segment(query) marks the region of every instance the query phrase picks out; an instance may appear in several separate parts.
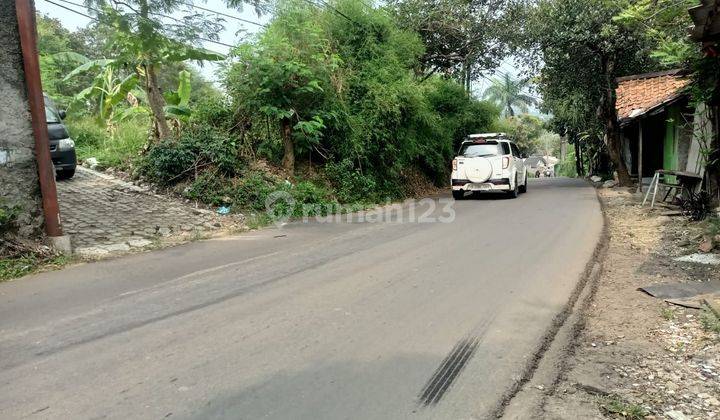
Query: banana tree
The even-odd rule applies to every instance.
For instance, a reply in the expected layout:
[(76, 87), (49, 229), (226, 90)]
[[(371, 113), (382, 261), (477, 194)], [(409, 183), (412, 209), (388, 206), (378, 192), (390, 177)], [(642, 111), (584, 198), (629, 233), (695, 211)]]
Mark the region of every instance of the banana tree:
[(222, 27), (220, 23), (199, 15), (187, 15), (179, 25), (161, 22), (158, 17), (167, 16), (182, 6), (177, 0), (128, 0), (124, 2), (107, 2), (103, 0), (87, 0), (88, 11), (98, 19), (100, 24), (114, 29), (111, 38), (112, 48), (116, 53), (115, 60), (120, 66), (133, 69), (138, 77), (147, 98), (147, 102), (152, 112), (158, 139), (167, 138), (171, 134), (166, 118), (166, 100), (158, 83), (158, 71), (166, 64), (191, 60), (200, 61), (223, 60), (224, 56), (192, 45), (199, 42), (201, 33), (214, 38)]
[[(118, 122), (139, 114), (147, 114), (147, 110), (136, 101), (130, 102), (126, 100), (132, 92), (137, 90), (139, 80), (136, 73), (124, 74), (116, 67), (116, 61), (111, 59), (90, 60), (76, 53), (73, 59), (82, 63), (68, 74), (64, 79), (66, 81), (81, 74), (89, 72), (97, 72), (91, 85), (79, 92), (73, 99), (73, 103), (92, 103), (95, 108), (96, 119), (98, 123), (104, 125), (111, 131)], [(121, 108), (120, 104), (125, 104), (129, 107)]]
[(164, 93), (164, 98), (167, 104), (164, 108), (165, 113), (169, 116), (178, 120), (191, 115), (192, 112), (189, 106), (191, 91), (191, 76), (190, 72), (186, 70), (181, 70), (178, 75), (178, 89), (175, 91), (168, 91)]

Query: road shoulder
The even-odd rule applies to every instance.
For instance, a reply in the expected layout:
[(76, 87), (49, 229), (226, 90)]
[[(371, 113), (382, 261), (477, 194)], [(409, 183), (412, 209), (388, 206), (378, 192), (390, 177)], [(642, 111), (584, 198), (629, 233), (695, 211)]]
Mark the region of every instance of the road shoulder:
[(564, 419), (587, 418), (715, 418), (720, 415), (720, 335), (708, 329), (705, 311), (671, 305), (637, 290), (641, 287), (661, 283), (708, 281), (719, 276), (718, 266), (675, 262), (678, 256), (694, 252), (694, 240), (701, 233), (702, 224), (687, 222), (684, 218), (663, 216), (664, 210), (649, 211), (637, 205), (637, 197), (620, 190), (600, 190), (600, 198), (603, 203), (609, 237), (607, 252), (596, 282), (591, 281), (543, 358), (533, 376), (507, 407), (504, 413), (506, 418), (543, 418)]

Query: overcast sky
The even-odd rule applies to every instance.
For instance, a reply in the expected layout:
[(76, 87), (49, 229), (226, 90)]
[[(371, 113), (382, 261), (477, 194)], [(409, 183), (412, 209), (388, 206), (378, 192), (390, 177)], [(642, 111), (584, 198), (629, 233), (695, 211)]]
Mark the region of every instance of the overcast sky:
[[(50, 3), (44, 0), (36, 0), (36, 7), (38, 12), (60, 20), (64, 26), (72, 31), (85, 27), (90, 23), (90, 19)], [(255, 32), (261, 27), (229, 18), (223, 18), (225, 29), (219, 35), (219, 41), (225, 44), (234, 45), (241, 39), (242, 33), (238, 34), (238, 31), (242, 31), (246, 34)], [(196, 5), (209, 9), (259, 23), (267, 23), (268, 16), (257, 17), (253, 8), (246, 6), (242, 11), (227, 8), (223, 0), (207, 0), (206, 2), (196, 1)], [(217, 67), (211, 63), (203, 66), (200, 70), (207, 79), (217, 82)], [(229, 47), (209, 42), (204, 42), (204, 48), (223, 54), (228, 54)], [(62, 0), (52, 0), (53, 2), (87, 15), (87, 9), (67, 3)], [(82, 3), (82, 0), (69, 0), (73, 3)]]

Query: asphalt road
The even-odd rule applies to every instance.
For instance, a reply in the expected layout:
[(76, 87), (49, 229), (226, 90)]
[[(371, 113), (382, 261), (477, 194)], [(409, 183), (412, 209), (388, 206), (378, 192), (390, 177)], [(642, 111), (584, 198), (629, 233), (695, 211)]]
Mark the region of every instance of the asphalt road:
[(248, 419), (488, 418), (529, 365), (552, 321), (569, 299), (599, 239), (603, 220), (594, 190), (581, 180), (544, 179), (531, 181), (528, 193), (515, 200), (492, 197), (454, 202), (454, 222), (444, 200), (432, 213), (427, 202), (417, 207), (415, 217), (426, 216), (421, 223), (410, 223), (410, 206), (403, 211), (404, 221), (336, 223), (295, 223), (227, 239), (198, 242), (170, 249), (75, 267), (0, 284), (0, 418), (112, 419), (211, 418)]

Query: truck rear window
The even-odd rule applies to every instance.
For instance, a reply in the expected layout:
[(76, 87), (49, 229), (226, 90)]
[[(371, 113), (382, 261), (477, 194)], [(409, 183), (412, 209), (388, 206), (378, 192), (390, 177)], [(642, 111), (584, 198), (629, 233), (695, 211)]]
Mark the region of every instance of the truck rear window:
[(459, 154), (460, 156), (469, 157), (494, 156), (503, 154), (498, 142), (486, 142), (484, 143), (466, 143), (462, 145)]

